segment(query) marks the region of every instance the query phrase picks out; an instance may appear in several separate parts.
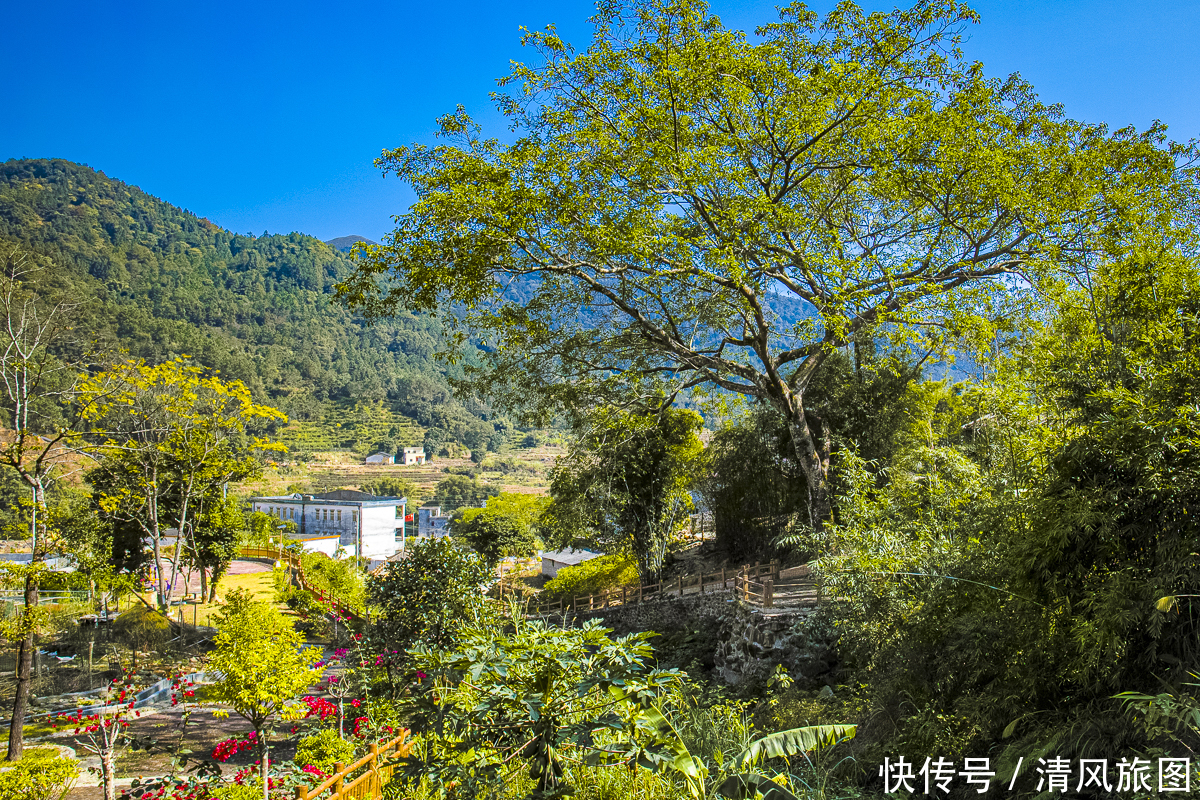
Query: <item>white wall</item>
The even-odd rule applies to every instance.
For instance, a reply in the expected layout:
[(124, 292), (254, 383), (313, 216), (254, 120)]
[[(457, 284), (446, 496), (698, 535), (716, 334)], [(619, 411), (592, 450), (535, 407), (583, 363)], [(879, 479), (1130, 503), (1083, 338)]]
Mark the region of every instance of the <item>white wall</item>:
[(397, 529), (403, 525), (403, 518), (397, 517), (396, 506), (364, 506), (362, 511), (363, 515), (362, 528), (363, 555), (368, 558), (384, 559), (396, 553), (399, 548)]

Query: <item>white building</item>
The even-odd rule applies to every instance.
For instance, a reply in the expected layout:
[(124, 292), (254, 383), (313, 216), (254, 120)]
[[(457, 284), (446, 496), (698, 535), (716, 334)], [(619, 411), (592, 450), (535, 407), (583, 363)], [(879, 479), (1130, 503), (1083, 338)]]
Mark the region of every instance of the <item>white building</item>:
[(423, 447), (404, 447), (400, 454), (400, 464), (407, 466), (425, 464), (426, 460), (425, 452)]
[(352, 490), (338, 490), (318, 495), (293, 494), (284, 496), (251, 498), (252, 510), (270, 514), (284, 523), (293, 522), (297, 529), (291, 537), (304, 542), (307, 550), (326, 552), (331, 555), (339, 546), (349, 555), (360, 555), (373, 559), (384, 559), (403, 549), (405, 542), (404, 519), (407, 498), (377, 496)]
[(370, 465), (393, 464), (395, 460), (393, 455), (382, 452), (378, 452), (365, 458), (365, 464)]

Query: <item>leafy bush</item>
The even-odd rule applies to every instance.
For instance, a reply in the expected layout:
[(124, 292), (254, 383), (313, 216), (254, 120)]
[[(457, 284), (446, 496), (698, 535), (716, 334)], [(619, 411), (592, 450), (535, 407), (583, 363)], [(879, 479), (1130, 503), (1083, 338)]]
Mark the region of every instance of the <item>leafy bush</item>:
[(371, 604), (380, 608), (375, 620), (375, 631), (395, 649), (403, 650), (419, 642), (435, 645), (443, 645), (453, 641), (459, 628), (487, 611), (481, 589), (493, 578), (480, 556), (449, 538), (443, 537), (423, 540), (411, 547), (406, 558), (386, 563), (384, 573), (369, 579), (368, 590)]
[(424, 753), (403, 765), (410, 784), (425, 779), (444, 786), (454, 783), (465, 797), (497, 796), (524, 769), (532, 785), (525, 797), (556, 798), (574, 794), (572, 769), (580, 763), (673, 771), (700, 797), (705, 769), (689, 752), (661, 711), (663, 699), (686, 678), (679, 671), (650, 669), (649, 633), (636, 633), (615, 640), (594, 620), (578, 628), (548, 627), (544, 622), (526, 620), (518, 615), (498, 626), (490, 623), (464, 625), (453, 650), (412, 649), (417, 680), (401, 707), (424, 732)]
[(232, 784), (211, 789), (213, 800), (259, 800), (262, 796), (261, 784), (255, 783), (247, 784)]
[(133, 662), (136, 669), (138, 650), (147, 650), (165, 643), (170, 637), (170, 623), (163, 615), (142, 605), (138, 605), (130, 610), (120, 615), (113, 624), (113, 633), (130, 647), (134, 653)]
[(28, 751), (23, 759), (10, 768), (0, 769), (0, 800), (28, 800), (33, 797), (42, 800), (55, 800), (64, 797), (73, 785), (79, 774), (79, 764), (70, 758), (57, 756), (57, 752), (42, 748), (35, 748)]
[(568, 598), (573, 595), (587, 595), (610, 590), (625, 585), (636, 585), (638, 581), (638, 571), (635, 562), (626, 555), (606, 555), (586, 561), (578, 565), (563, 568), (544, 586), (543, 593), (551, 597), (563, 597)]
[(335, 729), (329, 728), (318, 731), (303, 738), (298, 742), (294, 763), (299, 766), (313, 766), (328, 774), (333, 773), (335, 764), (340, 762), (347, 766), (353, 761), (355, 750), (353, 744), (343, 739)]

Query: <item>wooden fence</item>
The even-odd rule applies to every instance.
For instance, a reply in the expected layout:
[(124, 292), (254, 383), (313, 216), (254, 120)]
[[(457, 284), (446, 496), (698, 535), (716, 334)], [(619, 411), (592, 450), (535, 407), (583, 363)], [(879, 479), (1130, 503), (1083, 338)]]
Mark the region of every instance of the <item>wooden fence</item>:
[(368, 754), (347, 767), (337, 762), (333, 774), (315, 787), (297, 787), (295, 796), (297, 800), (377, 800), (382, 797), (382, 789), (391, 779), (395, 766), (395, 760), (407, 756), (411, 747), (408, 731), (404, 730), (393, 740), (381, 746), (373, 743)]
[(780, 565), (773, 561), (767, 564), (748, 564), (734, 570), (723, 568), (719, 572), (679, 577), (672, 581), (623, 587), (605, 592), (531, 603), (528, 610), (529, 616), (546, 616), (573, 611), (578, 612), (602, 610), (625, 605), (634, 605), (665, 596), (683, 596), (733, 591), (737, 597), (751, 604), (767, 608), (775, 607), (777, 598), (791, 595), (802, 589), (811, 589), (812, 585), (806, 582), (780, 583)]
[[(287, 565), (293, 571), (297, 585), (301, 588), (320, 596), (324, 596), (324, 590), (311, 584), (306, 577), (301, 560), (295, 553), (279, 548), (242, 547), (239, 552), (239, 556), (243, 558), (261, 558), (272, 559)], [(352, 621), (364, 622), (364, 618), (349, 608), (344, 602), (340, 601), (335, 597), (331, 596), (326, 599), (335, 604)]]

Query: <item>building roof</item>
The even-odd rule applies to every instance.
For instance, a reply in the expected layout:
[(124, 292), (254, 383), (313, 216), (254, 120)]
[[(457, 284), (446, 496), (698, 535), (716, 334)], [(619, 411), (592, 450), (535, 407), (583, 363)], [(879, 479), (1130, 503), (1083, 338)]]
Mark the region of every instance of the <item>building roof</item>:
[(273, 502), (282, 504), (297, 503), (304, 505), (356, 505), (360, 506), (407, 505), (407, 497), (378, 496), (354, 490), (337, 490), (315, 495), (303, 495), (299, 493), (280, 496), (261, 496), (249, 498), (251, 502)]
[(547, 559), (564, 565), (573, 566), (604, 554), (585, 550), (568, 549), (559, 551), (544, 551), (539, 553), (540, 558)]

